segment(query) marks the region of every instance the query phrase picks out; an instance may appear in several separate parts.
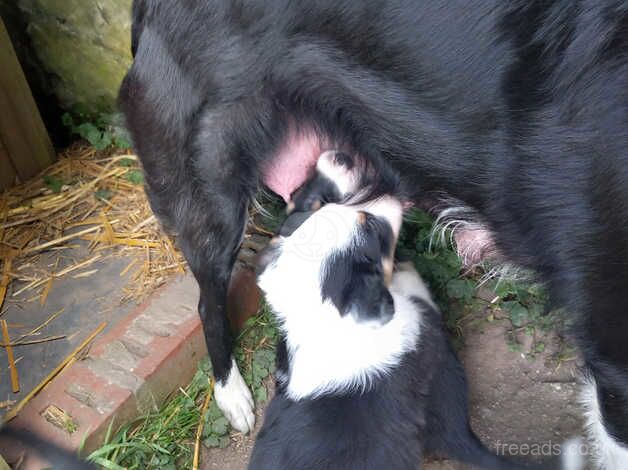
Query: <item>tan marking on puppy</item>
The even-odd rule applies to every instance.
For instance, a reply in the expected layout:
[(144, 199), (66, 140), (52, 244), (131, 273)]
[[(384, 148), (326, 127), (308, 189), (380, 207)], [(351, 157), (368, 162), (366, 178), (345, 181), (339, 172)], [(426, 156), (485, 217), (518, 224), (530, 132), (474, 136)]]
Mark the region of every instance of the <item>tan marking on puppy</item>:
[(320, 200), (316, 200), (311, 206), (311, 210), (316, 211), (320, 209), (322, 205), (322, 204)]
[(393, 238), (391, 246), (391, 251), (388, 256), (383, 259), (383, 265), (385, 285), (390, 285), (390, 281), (392, 277), (394, 262), (394, 252), (398, 239), (403, 217), (403, 207), (400, 201), (389, 195), (385, 195), (379, 198), (357, 205), (357, 208), (361, 210), (358, 220), (361, 221), (360, 216), (364, 216), (365, 212), (381, 217), (388, 221), (393, 231)]
[(367, 216), (366, 213), (361, 211), (362, 212), (359, 212), (357, 220), (360, 225), (362, 225), (366, 224), (367, 220)]
[(286, 213), (289, 214), (294, 210), (296, 206), (294, 202), (293, 201), (289, 201), (287, 204), (286, 209)]

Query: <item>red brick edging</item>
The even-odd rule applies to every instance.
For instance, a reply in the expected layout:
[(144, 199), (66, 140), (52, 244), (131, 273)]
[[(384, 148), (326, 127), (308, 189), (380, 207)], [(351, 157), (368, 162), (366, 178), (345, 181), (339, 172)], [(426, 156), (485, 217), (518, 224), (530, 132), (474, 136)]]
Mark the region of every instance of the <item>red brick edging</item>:
[[(83, 445), (83, 455), (100, 446), (112, 420), (115, 428), (155, 408), (173, 391), (189, 382), (196, 371), (198, 360), (207, 354), (197, 310), (198, 287), (193, 277), (189, 274), (179, 277), (156, 291), (142, 304), (94, 342), (88, 355), (84, 360), (74, 363), (53, 380), (44, 390), (34, 397), (12, 422), (13, 426), (29, 430), (62, 447), (75, 451)], [(73, 433), (46, 420), (41, 414), (52, 404), (67, 413), (76, 427)], [(0, 442), (0, 452), (8, 462), (23, 451), (12, 444)], [(42, 462), (28, 454), (23, 469), (41, 469)]]

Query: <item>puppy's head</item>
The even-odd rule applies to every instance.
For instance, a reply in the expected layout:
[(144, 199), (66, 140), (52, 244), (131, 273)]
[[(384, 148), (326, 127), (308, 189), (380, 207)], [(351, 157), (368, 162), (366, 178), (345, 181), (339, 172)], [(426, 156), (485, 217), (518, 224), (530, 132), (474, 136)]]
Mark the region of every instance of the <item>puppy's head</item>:
[(319, 157), (314, 175), (292, 194), (287, 207), (287, 212), (314, 211), (328, 203), (339, 202), (356, 191), (359, 185), (360, 176), (353, 160), (349, 155), (337, 150), (323, 152)]
[(374, 201), (359, 205), (327, 204), (319, 210), (309, 214), (297, 213), (287, 219), (290, 229), (284, 231), (284, 235), (275, 238), (260, 257), (259, 284), (272, 308), (280, 318), (289, 315), (297, 315), (305, 311), (326, 311), (342, 317), (349, 315), (361, 323), (385, 324), (392, 318), (394, 311), (393, 299), (388, 289), (392, 267), (392, 257), (402, 218), (402, 207), (400, 201), (388, 196), (384, 196)]

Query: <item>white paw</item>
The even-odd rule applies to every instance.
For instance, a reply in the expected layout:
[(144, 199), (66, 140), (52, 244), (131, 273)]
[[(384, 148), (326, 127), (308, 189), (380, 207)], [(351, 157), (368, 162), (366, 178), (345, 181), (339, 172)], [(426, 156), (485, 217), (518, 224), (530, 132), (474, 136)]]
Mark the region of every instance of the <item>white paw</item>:
[(218, 406), (234, 428), (243, 433), (249, 433), (253, 428), (255, 423), (254, 404), (251, 393), (240, 373), (235, 360), (232, 359), (232, 364), (228, 378), (224, 384), (216, 383), (214, 389), (214, 396)]
[(401, 262), (396, 262), (395, 265), (395, 271), (400, 272), (416, 272), (416, 269), (413, 262), (411, 261), (403, 261)]
[(561, 470), (584, 470), (586, 462), (582, 450), (585, 449), (584, 442), (579, 438), (572, 438), (561, 444)]

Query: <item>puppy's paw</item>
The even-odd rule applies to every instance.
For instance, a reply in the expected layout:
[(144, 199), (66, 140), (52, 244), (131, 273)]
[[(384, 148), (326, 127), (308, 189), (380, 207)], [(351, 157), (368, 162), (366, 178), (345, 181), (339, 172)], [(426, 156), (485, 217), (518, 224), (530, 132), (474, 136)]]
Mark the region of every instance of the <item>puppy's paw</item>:
[(413, 262), (396, 263), (392, 279), (391, 290), (407, 297), (417, 297), (427, 302), (432, 305), (434, 304), (429, 291), (421, 277), (415, 268)]
[(254, 404), (250, 390), (244, 381), (234, 360), (232, 360), (232, 366), (228, 377), (225, 383), (221, 384), (217, 382), (214, 389), (214, 396), (218, 406), (234, 428), (243, 433), (249, 433), (253, 428), (255, 423)]
[(395, 272), (416, 272), (415, 264), (411, 261), (398, 261), (400, 262), (396, 262), (394, 268)]

